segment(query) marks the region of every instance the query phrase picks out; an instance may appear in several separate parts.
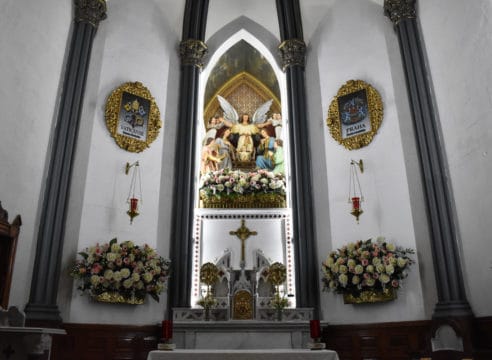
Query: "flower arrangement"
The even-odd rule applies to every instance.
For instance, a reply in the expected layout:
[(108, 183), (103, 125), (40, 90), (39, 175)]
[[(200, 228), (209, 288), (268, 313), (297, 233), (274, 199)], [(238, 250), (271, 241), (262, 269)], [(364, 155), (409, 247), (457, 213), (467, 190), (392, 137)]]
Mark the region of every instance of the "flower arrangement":
[(146, 244), (141, 247), (130, 241), (125, 241), (119, 244), (116, 238), (107, 243), (98, 244), (78, 253), (83, 260), (77, 260), (71, 269), (70, 275), (79, 281), (78, 289), (96, 298), (107, 293), (117, 293), (124, 299), (143, 299), (148, 293), (154, 300), (159, 301), (159, 294), (165, 290), (170, 271), (170, 261), (159, 256), (156, 251)]
[(205, 198), (214, 196), (218, 197), (226, 195), (243, 195), (255, 193), (271, 193), (285, 195), (285, 179), (283, 175), (260, 169), (252, 172), (245, 172), (237, 170), (223, 169), (222, 170), (214, 171), (203, 175), (200, 180), (200, 197)]
[(385, 241), (385, 237), (379, 237), (374, 240), (358, 241), (354, 243), (350, 243), (338, 250), (330, 253), (326, 260), (322, 265), (324, 288), (339, 293), (348, 294), (354, 297), (359, 297), (363, 291), (381, 291), (395, 290), (401, 287), (401, 282), (407, 275), (407, 271), (410, 265), (415, 262), (407, 255), (416, 253), (411, 249), (403, 249)]
[(286, 280), (286, 268), (284, 264), (276, 262), (269, 266), (267, 279), (271, 284), (275, 286), (275, 293), (270, 303), (273, 308), (279, 313), (286, 307), (290, 305), (289, 302), (284, 293), (283, 297), (280, 292), (280, 285), (284, 284)]

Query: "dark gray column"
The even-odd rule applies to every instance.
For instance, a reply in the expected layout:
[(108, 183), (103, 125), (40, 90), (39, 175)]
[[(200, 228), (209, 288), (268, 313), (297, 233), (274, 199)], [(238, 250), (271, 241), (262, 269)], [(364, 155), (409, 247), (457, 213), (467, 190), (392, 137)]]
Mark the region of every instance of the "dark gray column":
[(447, 163), (444, 156), (444, 147), (441, 140), (439, 123), (433, 105), (434, 99), (430, 88), (428, 72), (424, 59), (420, 31), (416, 19), (415, 0), (385, 0), (384, 5), (385, 14), (394, 23), (399, 42), (407, 84), (408, 93), (416, 132), (418, 149), (423, 176), (432, 241), (432, 247), (438, 294), (438, 302), (435, 307), (433, 317), (437, 318), (474, 316), (466, 298), (459, 254), (456, 222), (453, 211), (454, 204), (450, 187)]
[(318, 264), (313, 217), (313, 206), (312, 199), (310, 147), (307, 120), (304, 67), (306, 47), (303, 40), (303, 36), (299, 0), (276, 0), (282, 44), (278, 47), (287, 81), (287, 98), (289, 107), (288, 122), (290, 145), (291, 184), (293, 216), (293, 237), (295, 253), (297, 306), (302, 307), (311, 307), (315, 309), (315, 316), (318, 317), (319, 303), (319, 281)]
[(198, 83), (203, 57), (207, 51), (207, 47), (204, 42), (205, 30), (208, 8), (208, 0), (186, 0), (182, 39), (180, 46), (181, 66), (179, 105), (179, 114), (177, 118), (176, 156), (174, 170), (174, 178), (177, 179), (174, 184), (173, 213), (171, 236), (171, 257), (173, 270), (169, 286), (170, 311), (175, 307), (190, 307), (190, 302), (192, 257), (191, 252), (193, 239), (192, 234), (194, 203), (194, 188), (195, 166), (194, 162), (195, 146), (195, 139), (197, 124)]
[(57, 298), (66, 214), (73, 160), (87, 75), (93, 41), (99, 22), (106, 18), (106, 2), (102, 0), (74, 0), (75, 13), (72, 37), (69, 52), (64, 78), (63, 92), (61, 96), (60, 106), (51, 149), (51, 155), (40, 221), (34, 267), (29, 301), (25, 309), (27, 319), (31, 324), (57, 322), (61, 321), (57, 304)]

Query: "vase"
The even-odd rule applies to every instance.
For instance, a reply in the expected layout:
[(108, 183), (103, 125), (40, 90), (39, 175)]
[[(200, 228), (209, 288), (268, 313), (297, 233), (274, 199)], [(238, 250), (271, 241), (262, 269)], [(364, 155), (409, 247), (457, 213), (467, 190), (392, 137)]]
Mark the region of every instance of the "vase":
[(283, 315), (283, 309), (279, 308), (277, 308), (275, 314), (277, 322), (278, 321), (282, 321)]
[(104, 292), (97, 295), (92, 295), (92, 297), (95, 301), (107, 303), (115, 303), (124, 304), (139, 305), (144, 303), (144, 298), (142, 297), (132, 296), (128, 297), (121, 294), (117, 292)]
[(361, 291), (359, 295), (355, 296), (350, 293), (343, 293), (344, 304), (363, 304), (385, 302), (390, 301), (396, 299), (396, 291), (392, 288), (387, 288), (380, 290), (367, 290)]

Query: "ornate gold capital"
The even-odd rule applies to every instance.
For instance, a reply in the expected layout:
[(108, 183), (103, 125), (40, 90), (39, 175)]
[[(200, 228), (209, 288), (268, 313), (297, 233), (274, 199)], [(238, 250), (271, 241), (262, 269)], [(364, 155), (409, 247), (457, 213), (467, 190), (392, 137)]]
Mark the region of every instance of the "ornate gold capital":
[(206, 44), (202, 41), (194, 39), (188, 39), (181, 42), (179, 50), (180, 54), (181, 60), (182, 65), (191, 65), (196, 66), (201, 69), (203, 65), (203, 57), (208, 53), (208, 48)]
[(284, 71), (290, 66), (296, 65), (304, 67), (305, 65), (305, 59), (306, 47), (305, 42), (299, 39), (289, 39), (284, 41), (280, 44), (278, 48), (280, 57), (282, 62), (282, 68)]
[(415, 6), (416, 0), (384, 0), (384, 14), (393, 22), (396, 27), (401, 20), (408, 19), (416, 19), (416, 13)]
[(79, 22), (83, 22), (87, 23), (91, 25), (95, 28), (97, 28), (100, 21), (106, 19), (107, 15), (106, 14), (107, 8), (105, 0), (74, 0), (75, 8), (75, 21)]

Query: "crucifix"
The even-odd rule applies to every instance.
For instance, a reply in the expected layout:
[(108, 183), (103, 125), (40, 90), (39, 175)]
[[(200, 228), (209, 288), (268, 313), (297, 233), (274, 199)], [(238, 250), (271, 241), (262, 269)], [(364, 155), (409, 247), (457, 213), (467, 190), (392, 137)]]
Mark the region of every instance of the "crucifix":
[(250, 237), (252, 235), (257, 235), (257, 231), (250, 231), (245, 225), (245, 220), (241, 218), (241, 226), (235, 231), (230, 231), (230, 235), (235, 235), (240, 239), (241, 243), (241, 261), (240, 263), (242, 267), (244, 266), (245, 262), (245, 243), (246, 239)]

